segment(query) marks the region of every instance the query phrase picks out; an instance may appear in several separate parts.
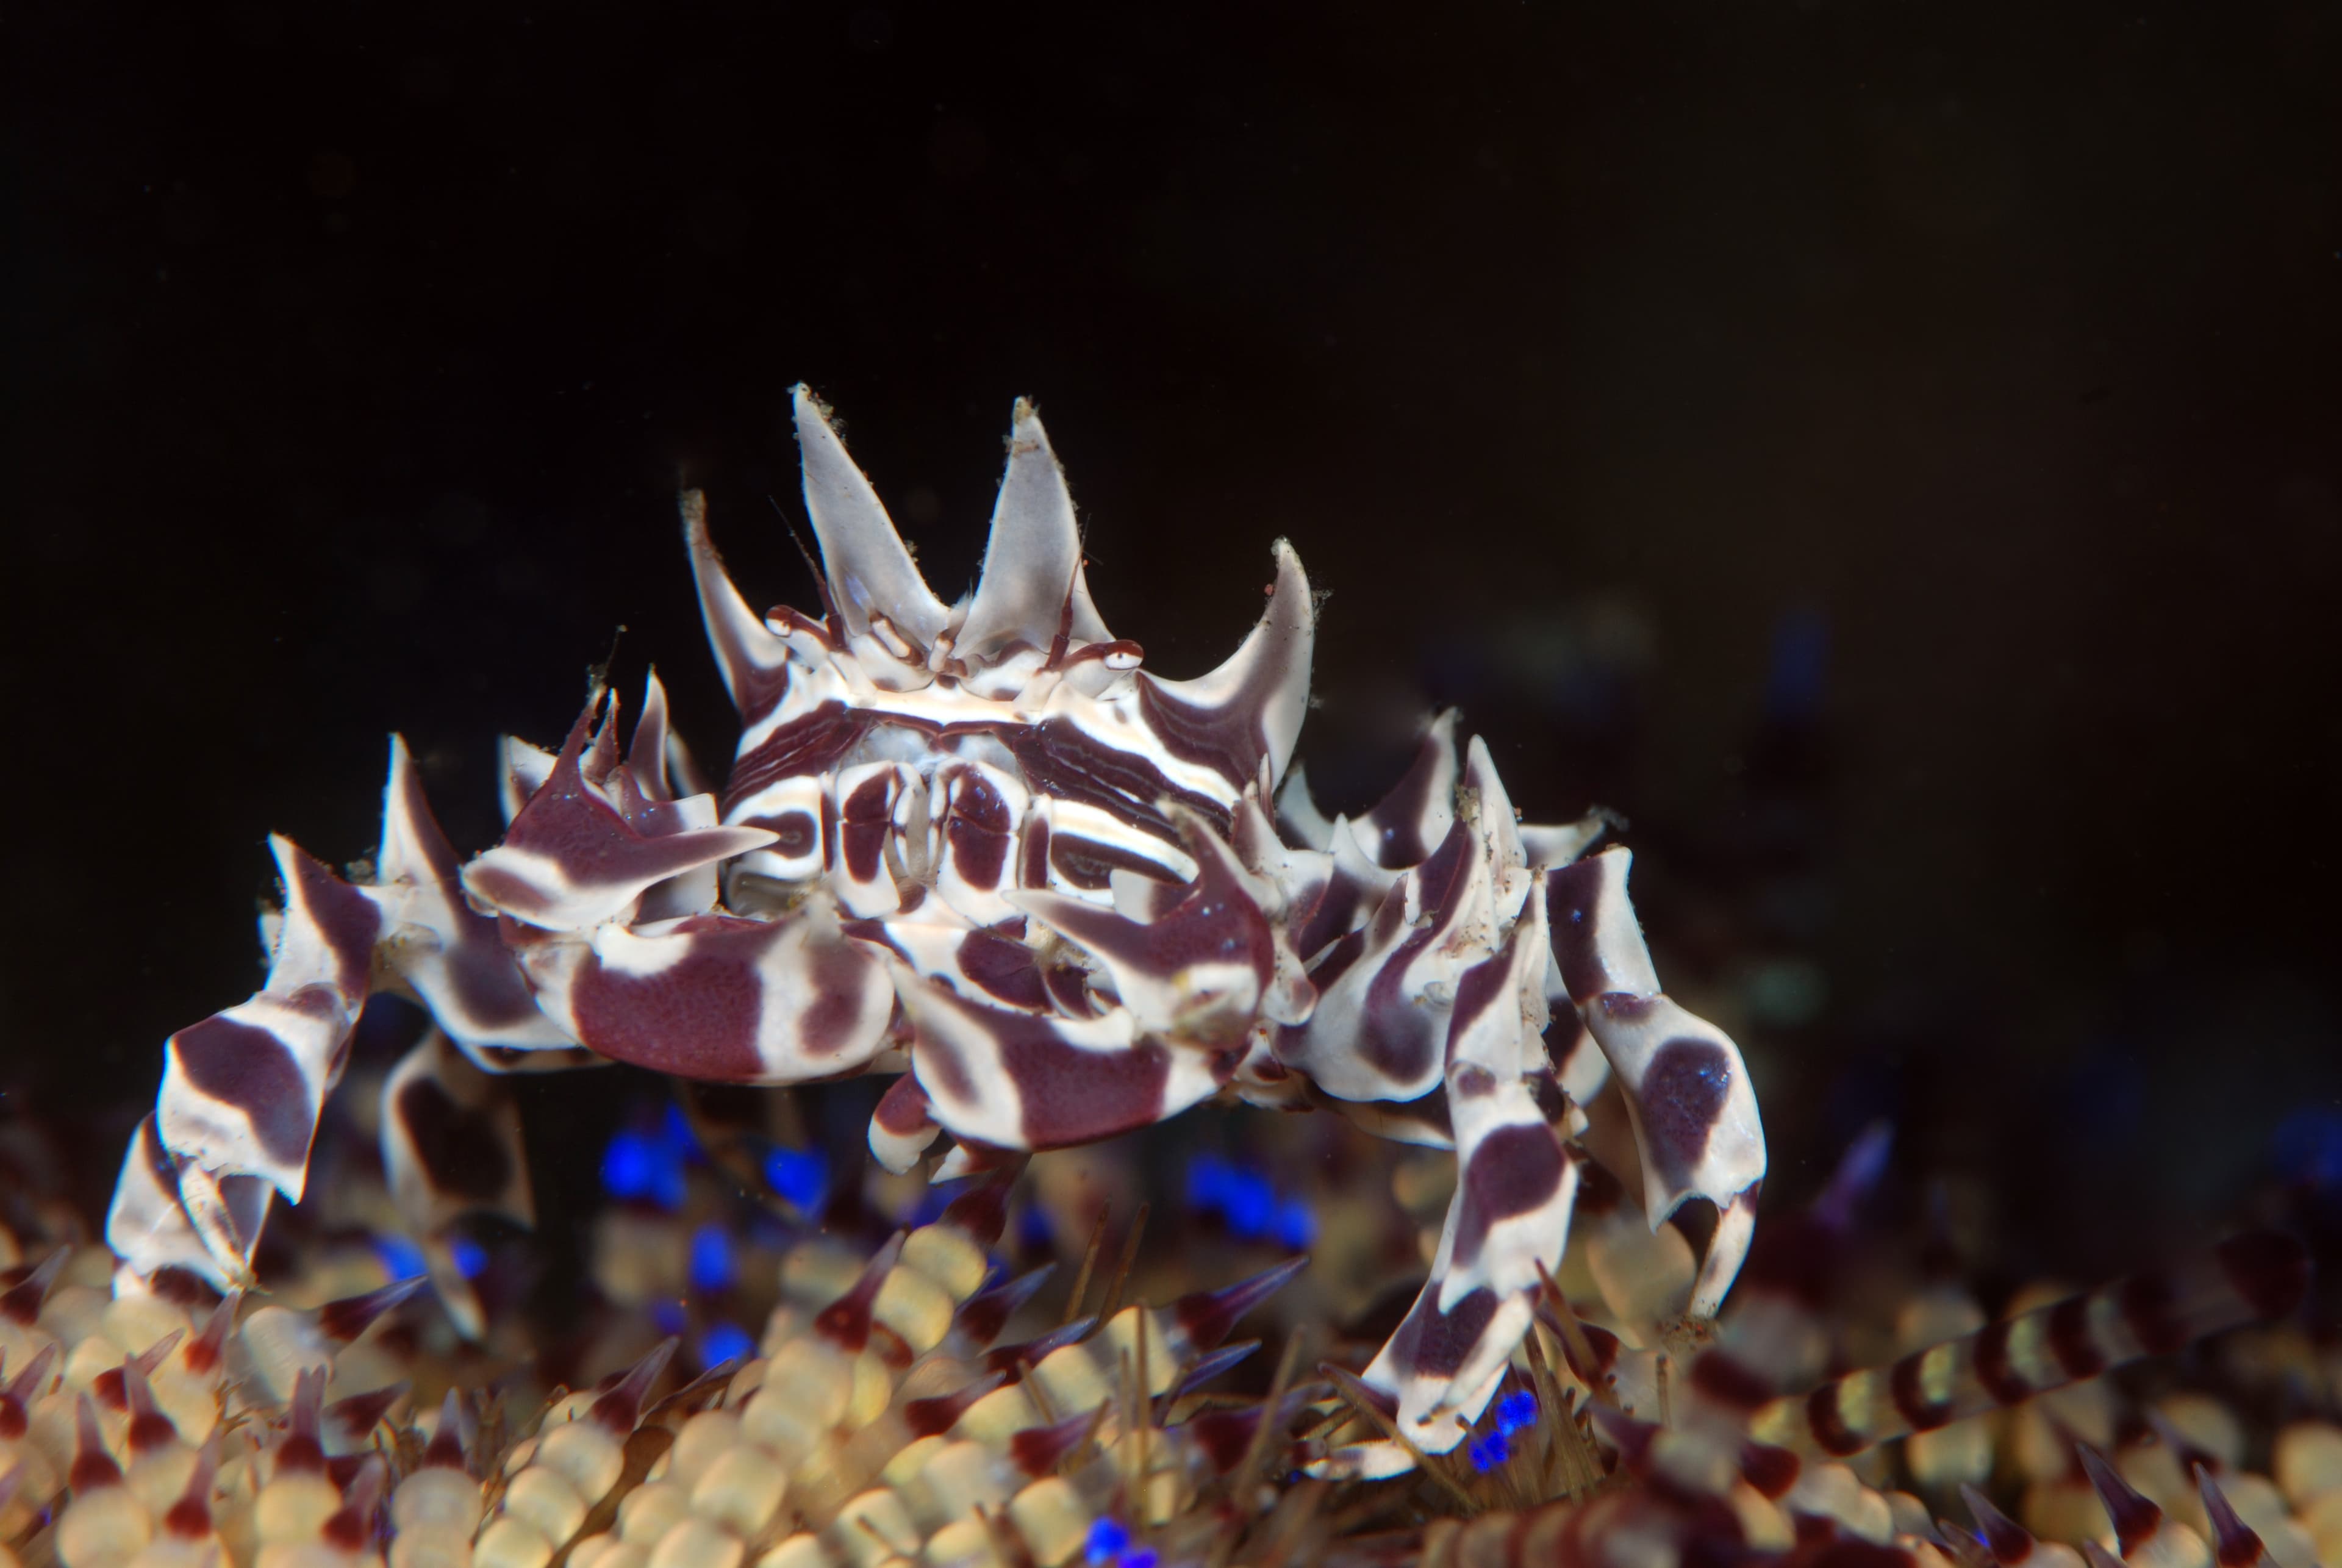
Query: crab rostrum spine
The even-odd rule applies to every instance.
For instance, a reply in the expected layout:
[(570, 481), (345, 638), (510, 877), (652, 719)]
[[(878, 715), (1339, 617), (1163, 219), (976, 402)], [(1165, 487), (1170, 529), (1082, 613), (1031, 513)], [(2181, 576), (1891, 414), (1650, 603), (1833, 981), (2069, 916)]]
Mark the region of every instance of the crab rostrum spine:
[[(824, 614), (754, 613), (721, 565), (697, 492), (682, 497), (685, 537), (707, 631), (743, 729), (722, 798), (700, 786), (655, 676), (623, 754), (615, 696), (597, 687), (557, 753), (505, 742), (505, 839), (463, 865), (431, 817), (405, 747), (394, 737), (375, 881), (351, 886), (282, 839), (274, 841), (285, 891), (267, 983), (252, 999), (171, 1038), (157, 1109), (133, 1141), (108, 1236), (135, 1271), (177, 1266), (242, 1285), (272, 1189), (298, 1202), (318, 1115), (370, 991), (399, 988), (428, 1007), (438, 1028), (392, 1074), (383, 1144), (402, 1207), (427, 1240), (476, 1207), (527, 1217), (515, 1125), (491, 1074), (617, 1060), (698, 1079), (772, 1084), (895, 1071), (869, 1129), (875, 1156), (903, 1172), (946, 1131), (957, 1140), (936, 1178), (1151, 1124), (1210, 1097), (1340, 1111), (1377, 1134), (1456, 1149), (1460, 1174), (1427, 1284), (1365, 1378), (1416, 1450), (1446, 1452), (1484, 1408), (1529, 1324), (1539, 1273), (1558, 1266), (1577, 1182), (1580, 1106), (1615, 1074), (1640, 1144), (1652, 1224), (1696, 1195), (1721, 1213), (1690, 1306), (1712, 1314), (1746, 1253), (1765, 1153), (1754, 1095), (1733, 1043), (1663, 994), (1626, 894), (1626, 851), (1587, 853), (1606, 824), (1522, 825), (1480, 741), (1457, 756), (1452, 714), (1434, 722), (1400, 784), (1361, 819), (1325, 818), (1290, 763), (1307, 702), (1315, 606), (1296, 552), (1280, 540), (1264, 615), (1226, 664), (1192, 681), (1159, 678), (1098, 614), (1064, 475), (1032, 405), (1018, 401), (979, 583), (955, 604), (935, 596), (818, 402), (795, 393), (806, 507), (822, 554)], [(495, 1144), (492, 1182), (449, 1149), (457, 1129)], [(1405, 1464), (1404, 1444), (1343, 1458), (1358, 1473)]]

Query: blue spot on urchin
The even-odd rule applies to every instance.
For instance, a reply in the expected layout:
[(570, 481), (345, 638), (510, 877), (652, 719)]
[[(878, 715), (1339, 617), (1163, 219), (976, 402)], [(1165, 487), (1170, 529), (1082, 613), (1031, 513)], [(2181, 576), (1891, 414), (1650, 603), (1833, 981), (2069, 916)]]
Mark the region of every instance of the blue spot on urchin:
[(1129, 1545), (1128, 1533), (1117, 1521), (1110, 1517), (1098, 1517), (1092, 1524), (1085, 1543), (1085, 1561), (1094, 1568), (1100, 1568), (1116, 1563)]
[(488, 1266), (489, 1255), (485, 1248), (472, 1241), (459, 1237), (450, 1243), (451, 1260), (457, 1273), (465, 1280), (476, 1279)]
[(704, 1369), (736, 1361), (745, 1361), (755, 1353), (755, 1343), (744, 1329), (730, 1322), (718, 1322), (707, 1330), (701, 1343), (700, 1363)]
[(648, 1142), (634, 1132), (623, 1130), (614, 1134), (605, 1150), (600, 1178), (606, 1192), (614, 1198), (631, 1198), (646, 1195), (655, 1179), (656, 1154)]
[(1520, 1391), (1507, 1396), (1498, 1404), (1496, 1417), (1500, 1433), (1506, 1437), (1536, 1423), (1538, 1417), (1538, 1404), (1534, 1393)]
[(1158, 1555), (1154, 1549), (1141, 1546), (1126, 1552), (1119, 1559), (1118, 1568), (1157, 1568)]
[(732, 1239), (722, 1225), (711, 1223), (699, 1227), (692, 1236), (689, 1259), (689, 1275), (694, 1289), (705, 1294), (728, 1289), (736, 1280), (736, 1267)]
[(1306, 1200), (1296, 1197), (1280, 1198), (1268, 1177), (1256, 1169), (1232, 1162), (1216, 1154), (1204, 1153), (1192, 1157), (1186, 1172), (1185, 1194), (1188, 1206), (1200, 1216), (1218, 1218), (1235, 1238), (1248, 1241), (1272, 1240), (1292, 1250), (1303, 1250), (1314, 1243), (1317, 1230), (1314, 1212)]
[(404, 1236), (385, 1233), (375, 1235), (373, 1244), (377, 1258), (389, 1279), (395, 1282), (415, 1277), (427, 1273), (427, 1265), (423, 1253), (416, 1244)]
[(689, 1323), (682, 1303), (671, 1300), (662, 1299), (652, 1303), (651, 1315), (655, 1325), (662, 1334), (680, 1335)]
[(1477, 1471), (1485, 1473), (1505, 1463), (1509, 1456), (1509, 1447), (1506, 1435), (1501, 1432), (1490, 1433), (1470, 1443), (1467, 1450), (1468, 1456)]
[(1230, 1172), (1222, 1206), (1230, 1233), (1241, 1239), (1256, 1240), (1268, 1236), (1276, 1216), (1276, 1195), (1267, 1180), (1256, 1172), (1242, 1169)]
[(685, 1198), (684, 1150), (666, 1137), (624, 1129), (614, 1134), (604, 1153), (601, 1175), (605, 1191), (615, 1199), (646, 1199), (670, 1211), (680, 1207)]
[(765, 1159), (764, 1174), (768, 1183), (778, 1196), (796, 1208), (809, 1213), (820, 1212), (827, 1200), (830, 1179), (826, 1159), (816, 1150), (781, 1147), (773, 1149)]

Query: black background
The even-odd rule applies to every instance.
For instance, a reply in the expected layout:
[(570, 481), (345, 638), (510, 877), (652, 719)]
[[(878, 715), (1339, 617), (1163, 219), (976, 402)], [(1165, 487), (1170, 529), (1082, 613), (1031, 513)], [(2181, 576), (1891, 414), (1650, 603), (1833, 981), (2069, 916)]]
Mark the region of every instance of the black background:
[[(158, 1069), (161, 1037), (248, 989), (272, 827), (337, 863), (370, 849), (386, 731), (404, 730), (459, 844), (493, 836), (492, 736), (558, 738), (619, 624), (623, 682), (656, 660), (704, 755), (727, 749), (729, 715), (701, 646), (672, 506), (679, 481), (708, 487), (717, 537), (755, 603), (811, 597), (767, 494), (796, 514), (787, 386), (816, 386), (949, 598), (976, 563), (1013, 395), (1038, 398), (1086, 518), (1100, 605), (1169, 674), (1215, 664), (1256, 614), (1272, 536), (1292, 535), (1327, 601), (1307, 756), (1335, 804), (1356, 807), (1388, 774), (1426, 704), (1461, 701), (1533, 815), (1607, 802), (1634, 818), (1641, 903), (1677, 989), (1726, 1001), (1750, 964), (1788, 954), (1827, 977), (1818, 1017), (1748, 1034), (1784, 1198), (1807, 1189), (1867, 1116), (1897, 1119), (1908, 1172), (1987, 1184), (2010, 1233), (2077, 1263), (2201, 1223), (2262, 1172), (2281, 1119), (2340, 1094), (2329, 839), (2342, 773), (2335, 619), (2342, 603), (2342, 9), (2331, 5), (1725, 4), (1002, 7), (250, 4), (13, 7), (0, 21), (5, 688), (12, 703), (0, 1039), (11, 1103), (87, 1129), (100, 1180)], [(1825, 629), (1826, 677), (1780, 694), (1782, 627)]]

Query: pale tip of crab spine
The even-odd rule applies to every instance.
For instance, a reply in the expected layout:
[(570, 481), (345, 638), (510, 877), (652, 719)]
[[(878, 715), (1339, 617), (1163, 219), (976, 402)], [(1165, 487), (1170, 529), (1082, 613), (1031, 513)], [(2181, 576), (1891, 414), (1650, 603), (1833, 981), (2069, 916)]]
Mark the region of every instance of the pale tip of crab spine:
[(856, 637), (869, 633), (872, 615), (883, 616), (899, 635), (922, 645), (932, 644), (950, 619), (950, 612), (930, 591), (866, 476), (852, 459), (836, 433), (830, 412), (800, 383), (793, 393), (805, 502), (821, 551), (824, 571), (846, 633)]

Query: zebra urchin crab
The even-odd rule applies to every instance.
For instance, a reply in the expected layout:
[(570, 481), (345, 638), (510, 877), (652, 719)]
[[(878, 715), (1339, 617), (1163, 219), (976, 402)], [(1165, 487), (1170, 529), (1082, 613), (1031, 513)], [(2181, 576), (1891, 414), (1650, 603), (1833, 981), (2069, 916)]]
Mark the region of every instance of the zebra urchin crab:
[[(525, 1205), (514, 1119), (483, 1074), (613, 1059), (695, 1079), (777, 1085), (873, 1071), (897, 1074), (869, 1128), (876, 1157), (903, 1172), (946, 1130), (957, 1139), (936, 1179), (1154, 1124), (1209, 1098), (1337, 1109), (1383, 1136), (1456, 1149), (1460, 1174), (1427, 1284), (1365, 1378), (1416, 1449), (1445, 1453), (1479, 1415), (1529, 1324), (1539, 1273), (1559, 1263), (1576, 1187), (1578, 1107), (1615, 1074), (1639, 1140), (1653, 1225), (1696, 1195), (1720, 1212), (1691, 1303), (1712, 1316), (1746, 1251), (1765, 1155), (1756, 1106), (1736, 1047), (1662, 994), (1626, 897), (1627, 852), (1588, 853), (1603, 825), (1522, 826), (1479, 740), (1456, 757), (1451, 720), (1433, 725), (1407, 777), (1364, 818), (1326, 821), (1289, 764), (1306, 706), (1315, 605), (1296, 552), (1279, 542), (1265, 615), (1229, 661), (1197, 680), (1160, 679), (1103, 622), (1088, 589), (1072, 504), (1038, 417), (1019, 402), (979, 584), (956, 605), (936, 599), (817, 402), (796, 392), (806, 503), (824, 562), (823, 614), (753, 613), (720, 564), (696, 492), (681, 504), (706, 624), (743, 727), (721, 795), (699, 788), (654, 680), (623, 754), (615, 697), (597, 689), (556, 755), (507, 743), (505, 840), (459, 866), (395, 738), (373, 880), (352, 885), (282, 838), (272, 841), (285, 891), (263, 990), (170, 1038), (157, 1106), (133, 1142), (109, 1220), (109, 1242), (139, 1275), (172, 1265), (241, 1288), (273, 1191), (300, 1201), (317, 1122), (368, 994), (395, 987), (422, 1001), (438, 1027), (387, 1079), (383, 1123), (395, 1193), (425, 1238), (464, 1208)], [(1404, 1468), (1398, 1443), (1361, 1463)]]

